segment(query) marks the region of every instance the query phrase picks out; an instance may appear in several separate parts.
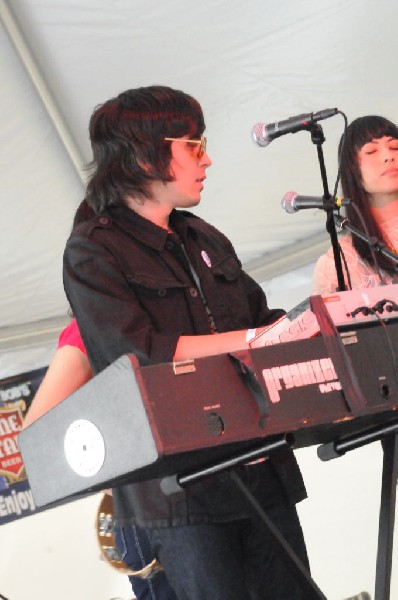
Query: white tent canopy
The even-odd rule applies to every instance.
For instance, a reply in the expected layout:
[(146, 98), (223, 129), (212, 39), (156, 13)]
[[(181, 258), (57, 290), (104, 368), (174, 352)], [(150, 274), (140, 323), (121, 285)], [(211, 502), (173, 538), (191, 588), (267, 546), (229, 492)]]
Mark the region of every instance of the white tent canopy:
[[(248, 271), (265, 286), (271, 305), (290, 308), (311, 294), (311, 277), (314, 261), (329, 244), (323, 210), (305, 210), (291, 216), (281, 209), (280, 200), (289, 189), (305, 195), (324, 195), (316, 150), (307, 131), (282, 137), (263, 149), (252, 142), (251, 127), (258, 122), (272, 123), (295, 115), (335, 107), (352, 119), (367, 114), (380, 114), (398, 122), (397, 33), (398, 3), (394, 0), (201, 0), (0, 0), (0, 185), (1, 192), (0, 253), (0, 377), (46, 365), (58, 334), (69, 315), (62, 285), (62, 254), (76, 208), (84, 195), (86, 164), (91, 160), (87, 129), (93, 107), (126, 89), (159, 83), (187, 91), (199, 100), (205, 113), (209, 153), (213, 161), (199, 207), (194, 210), (229, 236)], [(364, 477), (359, 483), (375, 501), (375, 512), (359, 521), (351, 548), (371, 546), (371, 551), (342, 578), (338, 577), (348, 560), (346, 552), (337, 570), (331, 569), (334, 557), (322, 559), (326, 537), (341, 526), (334, 521), (325, 522), (321, 513), (326, 505), (332, 513), (340, 503), (322, 495), (314, 478), (340, 468), (319, 466), (315, 459), (303, 465), (313, 501), (303, 508), (305, 520), (319, 529), (309, 534), (319, 585), (328, 591), (330, 600), (359, 592), (362, 586), (371, 589), (374, 567), (378, 482), (370, 489), (364, 464), (377, 471), (366, 454), (357, 455)], [(332, 192), (336, 176), (337, 146), (345, 124), (340, 114), (321, 123), (326, 139), (323, 145), (329, 188)], [(108, 600), (107, 588), (102, 586), (103, 595), (92, 590), (76, 594), (76, 600)], [(7, 546), (17, 530), (24, 536), (28, 535), (21, 524), (1, 528), (0, 549), (8, 531)], [(354, 495), (360, 491), (348, 486), (359, 469), (355, 460), (343, 488)], [(12, 569), (0, 574), (0, 593), (5, 593)], [(72, 598), (71, 587), (64, 595), (53, 591), (46, 598)], [(361, 539), (369, 519), (373, 539)], [(22, 598), (16, 590), (10, 600)], [(90, 571), (91, 584), (97, 575)], [(321, 484), (325, 495), (329, 486)]]
[[(291, 1), (248, 0), (247, 4), (231, 0), (195, 2), (191, 0), (103, 1), (28, 0), (0, 1), (0, 54), (2, 81), (0, 97), (1, 183), (2, 188), (0, 335), (4, 335), (6, 348), (16, 330), (21, 344), (21, 332), (33, 323), (37, 332), (48, 325), (47, 319), (64, 318), (67, 308), (61, 282), (62, 253), (75, 209), (84, 193), (85, 165), (91, 158), (86, 126), (94, 106), (127, 88), (158, 83), (182, 89), (199, 98), (205, 113), (210, 154), (213, 160), (198, 212), (230, 236), (244, 264), (261, 282), (314, 260), (327, 244), (323, 212), (314, 210), (288, 215), (280, 208), (280, 200), (291, 188), (301, 194), (323, 195), (316, 150), (307, 131), (277, 139), (267, 148), (259, 148), (251, 141), (251, 127), (260, 120), (267, 123), (329, 107), (337, 107), (351, 119), (364, 114), (377, 113), (396, 118), (396, 92), (395, 21), (398, 5), (391, 0), (375, 3), (368, 0), (309, 0)], [(322, 123), (327, 142), (323, 145), (330, 191), (336, 176), (336, 146), (343, 129), (343, 119), (339, 115)]]

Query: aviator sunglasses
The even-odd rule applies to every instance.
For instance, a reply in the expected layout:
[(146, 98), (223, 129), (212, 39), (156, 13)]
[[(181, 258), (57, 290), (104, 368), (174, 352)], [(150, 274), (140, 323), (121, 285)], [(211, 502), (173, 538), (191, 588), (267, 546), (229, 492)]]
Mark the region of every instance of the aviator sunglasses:
[(184, 142), (187, 143), (199, 144), (198, 152), (197, 153), (197, 157), (200, 158), (202, 157), (206, 150), (207, 142), (207, 140), (205, 136), (201, 135), (200, 139), (195, 139), (177, 138), (165, 137), (164, 139), (168, 141)]

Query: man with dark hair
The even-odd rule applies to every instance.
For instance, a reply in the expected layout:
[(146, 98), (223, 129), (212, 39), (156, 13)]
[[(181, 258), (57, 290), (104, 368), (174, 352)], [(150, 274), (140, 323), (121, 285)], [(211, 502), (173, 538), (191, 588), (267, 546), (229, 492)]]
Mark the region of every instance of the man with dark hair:
[[(64, 282), (67, 295), (78, 322), (94, 373), (98, 373), (123, 354), (134, 353), (142, 365), (191, 359), (248, 348), (253, 328), (259, 332), (283, 314), (283, 310), (270, 310), (261, 287), (244, 272), (229, 240), (212, 226), (185, 210), (198, 204), (211, 161), (206, 151), (205, 124), (200, 105), (188, 94), (163, 86), (153, 86), (127, 91), (98, 107), (91, 118), (90, 133), (93, 151), (93, 172), (87, 188), (86, 200), (97, 214), (93, 219), (76, 227), (67, 243), (64, 259)], [(153, 550), (180, 600), (304, 599), (306, 595), (285, 563), (268, 531), (256, 521), (243, 496), (226, 473), (170, 494), (163, 493), (159, 479), (125, 485), (114, 489), (115, 516), (119, 527), (138, 525), (146, 530)], [(286, 451), (262, 462), (237, 468), (240, 477), (283, 534), (304, 563), (308, 565), (304, 541), (295, 506), (306, 495), (303, 482), (292, 452)]]

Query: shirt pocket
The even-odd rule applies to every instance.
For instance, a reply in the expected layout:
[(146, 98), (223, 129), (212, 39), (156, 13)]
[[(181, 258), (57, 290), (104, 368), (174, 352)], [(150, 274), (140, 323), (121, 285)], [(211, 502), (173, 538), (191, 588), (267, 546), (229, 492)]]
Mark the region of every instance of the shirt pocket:
[(181, 282), (167, 274), (162, 273), (161, 270), (145, 270), (132, 273), (126, 273), (125, 276), (132, 291), (141, 309), (145, 311), (151, 322), (158, 332), (167, 333), (173, 333), (186, 330), (187, 326), (190, 322), (187, 299), (189, 293), (193, 288), (189, 281), (185, 282)]
[(228, 282), (233, 282), (239, 279), (242, 271), (240, 264), (236, 257), (231, 254), (229, 255), (225, 255), (217, 259), (214, 263), (211, 269), (214, 276), (215, 277)]
[(157, 271), (137, 271), (133, 274), (129, 273), (124, 274), (130, 286), (134, 291), (139, 300), (145, 303), (153, 301), (158, 301), (162, 299), (167, 300), (177, 300), (178, 297), (183, 295), (185, 291), (189, 288), (189, 282), (181, 282), (167, 274)]
[(211, 269), (212, 280), (209, 283), (206, 291), (211, 290), (208, 298), (210, 309), (214, 313), (216, 326), (220, 331), (226, 331), (246, 328), (250, 326), (252, 321), (248, 299), (243, 281), (241, 264), (234, 254), (228, 254), (226, 253), (219, 257), (217, 261), (214, 260)]

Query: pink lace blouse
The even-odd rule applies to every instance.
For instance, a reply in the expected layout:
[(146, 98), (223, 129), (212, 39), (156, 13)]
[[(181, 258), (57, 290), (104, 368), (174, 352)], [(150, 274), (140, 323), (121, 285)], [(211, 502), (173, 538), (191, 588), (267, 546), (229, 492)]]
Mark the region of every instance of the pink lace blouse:
[[(380, 281), (378, 272), (359, 256), (353, 246), (351, 235), (345, 235), (338, 239), (345, 256), (350, 274), (351, 284), (353, 289), (372, 287), (376, 287), (382, 284), (398, 283), (398, 274), (392, 276), (382, 271), (383, 282)], [(327, 252), (319, 258), (316, 264), (313, 276), (313, 289), (315, 294), (330, 293), (335, 291), (338, 286), (332, 247)], [(384, 234), (389, 241), (389, 245), (394, 251), (398, 253), (398, 199), (381, 208), (372, 208), (373, 214)]]

